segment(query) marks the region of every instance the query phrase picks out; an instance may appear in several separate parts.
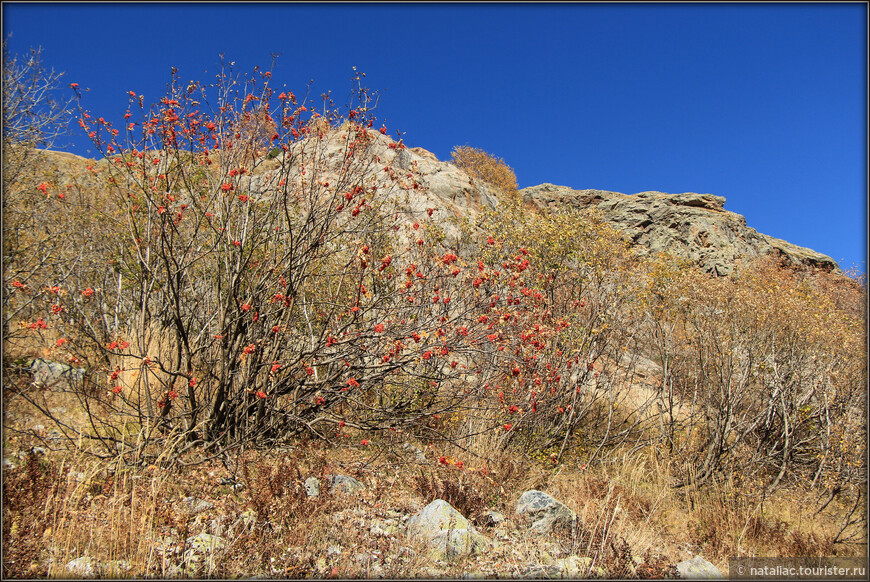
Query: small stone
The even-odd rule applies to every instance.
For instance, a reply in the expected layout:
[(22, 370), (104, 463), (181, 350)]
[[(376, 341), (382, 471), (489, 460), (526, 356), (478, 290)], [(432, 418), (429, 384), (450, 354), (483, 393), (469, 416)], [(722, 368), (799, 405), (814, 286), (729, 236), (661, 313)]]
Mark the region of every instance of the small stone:
[(502, 523), (505, 521), (506, 517), (499, 512), (490, 510), (479, 516), (475, 521), (476, 524), (484, 527), (492, 527)]
[(315, 477), (310, 477), (305, 480), (303, 485), (305, 490), (308, 497), (318, 497), (320, 494), (320, 480)]
[(332, 484), (330, 491), (332, 492), (351, 493), (360, 491), (364, 489), (364, 485), (354, 478), (349, 476), (339, 474), (333, 476), (329, 479)]

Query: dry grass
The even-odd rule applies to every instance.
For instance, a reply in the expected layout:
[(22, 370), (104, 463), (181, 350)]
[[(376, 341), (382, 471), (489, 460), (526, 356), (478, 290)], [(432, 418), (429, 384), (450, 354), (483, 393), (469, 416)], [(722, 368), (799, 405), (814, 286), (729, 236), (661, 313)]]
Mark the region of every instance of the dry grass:
[[(429, 461), (425, 464), (410, 463), (399, 439), (374, 439), (370, 446), (333, 447), (317, 441), (301, 440), (290, 449), (270, 452), (248, 451), (217, 461), (167, 468), (154, 465), (133, 467), (69, 453), (23, 454), (32, 444), (19, 437), (7, 439), (7, 456), (16, 466), (4, 471), (3, 572), (6, 577), (69, 577), (64, 564), (83, 555), (96, 559), (105, 575), (169, 577), (234, 577), (260, 574), (283, 577), (412, 578), (478, 573), (486, 577), (518, 577), (533, 565), (546, 565), (571, 555), (587, 556), (610, 577), (653, 577), (668, 574), (676, 562), (700, 554), (725, 571), (728, 556), (856, 555), (862, 547), (831, 543), (838, 522), (830, 516), (811, 516), (806, 508), (805, 492), (781, 492), (760, 503), (751, 485), (731, 479), (699, 490), (668, 488), (672, 476), (661, 451), (627, 454), (585, 469), (567, 463), (555, 466), (530, 460), (514, 452), (492, 453), (486, 471), (472, 463), (456, 466), (462, 455), (448, 445), (416, 443)], [(403, 521), (433, 499), (444, 498), (472, 520), (487, 510), (498, 510), (509, 518), (501, 526), (478, 526), (496, 545), (486, 553), (449, 563), (433, 562), (420, 544), (402, 534)], [(543, 537), (531, 536), (512, 512), (521, 493), (532, 488), (550, 492), (579, 516), (573, 527)], [(309, 476), (325, 477), (340, 473), (353, 476), (367, 486), (359, 495), (330, 494), (326, 486), (318, 498), (307, 497), (302, 482)], [(219, 534), (228, 544), (208, 557), (193, 558), (184, 540), (202, 533)], [(209, 502), (212, 507), (195, 515), (185, 497)], [(451, 463), (438, 463), (452, 449)]]

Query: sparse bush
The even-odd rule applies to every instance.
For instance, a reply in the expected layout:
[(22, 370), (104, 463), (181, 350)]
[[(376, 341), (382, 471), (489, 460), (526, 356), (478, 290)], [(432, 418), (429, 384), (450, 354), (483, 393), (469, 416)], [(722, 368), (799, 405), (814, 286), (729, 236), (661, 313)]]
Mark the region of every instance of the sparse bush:
[(451, 153), (452, 163), (462, 169), (473, 179), (482, 181), (501, 190), (507, 194), (514, 194), (518, 187), (517, 178), (512, 168), (506, 164), (502, 158), (498, 158), (480, 149), (467, 146), (456, 146)]
[[(825, 474), (835, 481), (860, 472), (865, 430), (855, 413), (863, 407), (864, 397), (855, 388), (866, 381), (863, 360), (863, 326), (789, 271), (763, 260), (729, 278), (712, 279), (691, 268), (668, 269), (660, 264), (652, 270), (647, 294), (649, 333), (659, 354), (664, 376), (660, 393), (667, 425), (664, 437), (691, 465), (695, 481), (704, 482), (727, 467), (729, 471), (742, 471), (763, 476), (768, 487), (776, 487), (789, 476), (817, 480)], [(836, 439), (847, 425), (858, 438)]]
[(58, 137), (65, 133), (71, 110), (71, 103), (60, 99), (57, 95), (63, 74), (50, 69), (42, 62), (41, 49), (32, 49), (26, 57), (10, 54), (5, 38), (2, 45), (3, 61), (2, 90), (2, 185), (3, 243), (2, 329), (4, 354), (9, 354), (10, 341), (20, 338), (21, 332), (9, 324), (32, 307), (31, 301), (19, 300), (25, 295), (31, 278), (49, 258), (39, 250), (52, 241), (51, 222), (45, 220), (46, 197), (34, 195), (47, 187), (54, 176), (44, 171), (45, 159), (40, 150), (50, 148)]

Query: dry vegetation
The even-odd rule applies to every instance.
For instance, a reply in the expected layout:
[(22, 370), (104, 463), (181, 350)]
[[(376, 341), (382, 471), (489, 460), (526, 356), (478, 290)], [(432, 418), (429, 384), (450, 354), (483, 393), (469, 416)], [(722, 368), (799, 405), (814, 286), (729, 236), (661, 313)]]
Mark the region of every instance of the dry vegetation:
[[(567, 556), (589, 556), (607, 577), (662, 577), (679, 561), (699, 553), (726, 571), (728, 556), (861, 556), (866, 538), (866, 324), (864, 283), (838, 275), (791, 271), (770, 261), (744, 266), (729, 278), (713, 279), (667, 256), (641, 260), (599, 216), (565, 211), (550, 215), (527, 212), (515, 195), (517, 179), (505, 162), (468, 146), (454, 150), (454, 162), (472, 177), (504, 190), (500, 206), (467, 231), (461, 251), (440, 247), (430, 213), (408, 214), (400, 201), (423, 187), (412, 171), (401, 173), (373, 161), (372, 97), (358, 84), (357, 102), (342, 112), (325, 107), (318, 112), (286, 90), (276, 96), (259, 70), (242, 96), (225, 89), (232, 107), (210, 114), (199, 112), (200, 86), (177, 87), (149, 110), (134, 94), (130, 106), (133, 128), (124, 141), (108, 123), (78, 111), (105, 159), (84, 163), (38, 152), (32, 142), (4, 146), (30, 149), (23, 171), (4, 175), (4, 577), (65, 576), (64, 564), (85, 554), (95, 559), (106, 576), (456, 577), (467, 572), (507, 578)], [(422, 546), (401, 534), (402, 521), (434, 499), (448, 500), (498, 545), (483, 554), (446, 564), (432, 561)], [(545, 538), (530, 537), (512, 517), (518, 497), (527, 489), (547, 490), (581, 518), (570, 529)], [(349, 474), (367, 486), (361, 494), (306, 496), (304, 479)], [(55, 385), (34, 385), (29, 367), (34, 357), (72, 364), (86, 373)], [(188, 537), (218, 530), (226, 545), (197, 561), (184, 551)], [(486, 525), (487, 509), (509, 516), (502, 525)], [(212, 505), (200, 513), (189, 507), (200, 500)]]
[(482, 181), (501, 190), (505, 194), (509, 195), (515, 192), (518, 186), (517, 180), (513, 169), (505, 163), (502, 158), (497, 158), (480, 149), (467, 146), (457, 146), (451, 153), (452, 163), (464, 170), (471, 178)]

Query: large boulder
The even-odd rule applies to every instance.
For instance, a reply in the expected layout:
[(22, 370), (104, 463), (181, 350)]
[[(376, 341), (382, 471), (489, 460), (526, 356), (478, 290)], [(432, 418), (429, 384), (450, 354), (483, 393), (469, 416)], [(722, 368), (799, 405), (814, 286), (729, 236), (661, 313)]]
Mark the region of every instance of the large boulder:
[(430, 550), (430, 556), (436, 560), (450, 560), (471, 554), (481, 552), (490, 547), (491, 543), (487, 538), (476, 531), (464, 516), (444, 500), (436, 499), (428, 505), (419, 513), (411, 517), (406, 524), (406, 531), (410, 537), (425, 541)]

